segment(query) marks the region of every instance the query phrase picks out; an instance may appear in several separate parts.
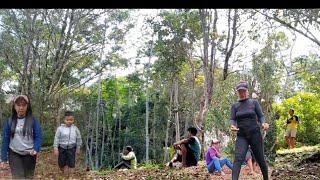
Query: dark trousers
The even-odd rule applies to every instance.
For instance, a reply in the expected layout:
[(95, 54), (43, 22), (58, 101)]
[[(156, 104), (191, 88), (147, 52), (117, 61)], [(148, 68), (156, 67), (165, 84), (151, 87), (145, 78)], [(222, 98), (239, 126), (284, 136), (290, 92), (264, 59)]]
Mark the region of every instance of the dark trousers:
[[(193, 152), (189, 146), (187, 145), (189, 144), (181, 144), (181, 146), (184, 146), (187, 152), (186, 153), (186, 164), (188, 167), (191, 166), (196, 166), (198, 165), (198, 161), (197, 161), (195, 156)], [(177, 160), (178, 162), (182, 162), (182, 154), (178, 154), (177, 156)]]
[(17, 153), (13, 152), (10, 148), (9, 155), (9, 163), (11, 170), (12, 178), (15, 179), (32, 179), (34, 175), (35, 168), (36, 162), (36, 156), (28, 155), (21, 155)]
[(58, 160), (58, 164), (60, 168), (64, 168), (62, 167), (67, 166), (70, 168), (75, 168), (75, 161), (76, 151), (76, 147), (71, 148), (69, 149), (65, 149), (59, 146), (58, 149), (59, 153)]
[(131, 160), (126, 160), (122, 159), (122, 161), (115, 166), (114, 169), (131, 169)]
[(261, 133), (259, 129), (258, 130), (244, 134), (237, 135), (236, 145), (235, 150), (235, 159), (233, 168), (232, 173), (232, 180), (238, 180), (241, 167), (242, 164), (245, 160), (246, 154), (248, 150), (248, 145), (250, 145), (254, 155), (255, 159), (259, 165), (263, 175), (264, 180), (268, 180), (268, 167), (265, 159), (263, 145), (263, 141)]

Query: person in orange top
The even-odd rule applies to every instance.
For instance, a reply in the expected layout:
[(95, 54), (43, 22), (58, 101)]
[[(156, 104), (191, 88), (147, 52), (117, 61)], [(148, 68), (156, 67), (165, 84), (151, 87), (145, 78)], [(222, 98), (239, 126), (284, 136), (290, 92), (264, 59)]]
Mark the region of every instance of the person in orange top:
[(287, 126), (286, 124), (287, 129), (285, 138), (288, 145), (289, 149), (295, 148), (296, 140), (297, 129), (298, 127), (299, 122), (299, 118), (298, 116), (294, 114), (294, 109), (290, 109), (289, 111), (290, 117), (287, 121)]

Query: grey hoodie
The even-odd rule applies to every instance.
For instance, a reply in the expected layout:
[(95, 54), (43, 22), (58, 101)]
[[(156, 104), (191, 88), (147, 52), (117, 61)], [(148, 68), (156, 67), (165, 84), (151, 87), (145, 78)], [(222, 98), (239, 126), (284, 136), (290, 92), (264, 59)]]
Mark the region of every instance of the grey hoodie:
[(9, 146), (11, 150), (21, 155), (25, 155), (30, 154), (30, 153), (34, 148), (34, 139), (26, 136), (23, 136), (23, 127), (25, 122), (25, 118), (21, 119), (18, 118), (17, 121), (16, 129), (15, 130), (15, 134), (13, 138), (11, 138)]
[(58, 127), (56, 132), (55, 135), (53, 147), (56, 149), (60, 146), (65, 149), (69, 149), (75, 147), (75, 146), (79, 149), (81, 148), (82, 142), (81, 135), (79, 130), (73, 123), (69, 128), (67, 125), (63, 124), (60, 124), (62, 125)]

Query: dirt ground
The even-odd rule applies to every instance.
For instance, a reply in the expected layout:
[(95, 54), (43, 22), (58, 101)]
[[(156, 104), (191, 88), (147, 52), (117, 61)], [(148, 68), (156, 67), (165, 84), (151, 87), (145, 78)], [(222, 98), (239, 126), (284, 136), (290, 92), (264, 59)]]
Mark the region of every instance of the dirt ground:
[[(102, 171), (98, 172), (94, 171), (86, 171), (86, 167), (84, 165), (84, 157), (82, 156), (77, 157), (77, 163), (74, 172), (67, 175), (61, 174), (58, 168), (57, 161), (57, 157), (53, 155), (53, 151), (43, 151), (39, 157), (36, 168), (35, 179), (97, 179), (120, 180), (124, 179), (128, 180), (139, 179), (143, 180), (160, 179), (199, 179), (208, 180), (231, 179), (231, 170), (224, 166), (225, 177), (214, 173), (208, 173), (204, 160), (200, 162), (198, 167), (181, 168), (145, 168), (141, 167), (136, 170), (118, 171)], [(319, 180), (320, 174), (320, 167), (319, 158), (316, 154), (312, 159), (303, 161), (297, 161), (297, 154), (292, 157), (288, 155), (277, 161), (278, 165), (274, 167), (269, 167), (269, 174), (272, 179), (315, 179)], [(256, 180), (263, 179), (259, 168), (257, 170), (257, 176), (251, 175), (248, 167), (244, 166), (241, 171), (239, 180)], [(0, 170), (0, 179), (11, 179), (10, 171), (9, 167), (5, 170)], [(294, 160), (297, 165), (292, 166), (293, 163), (288, 160), (285, 160), (289, 158)]]

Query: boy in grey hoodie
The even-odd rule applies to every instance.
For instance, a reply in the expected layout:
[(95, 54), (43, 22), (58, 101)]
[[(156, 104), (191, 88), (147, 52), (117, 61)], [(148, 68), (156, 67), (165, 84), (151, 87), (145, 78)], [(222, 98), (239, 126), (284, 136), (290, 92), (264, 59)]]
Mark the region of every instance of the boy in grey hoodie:
[(79, 130), (74, 124), (74, 115), (72, 111), (66, 111), (65, 114), (64, 120), (65, 124), (60, 124), (62, 125), (57, 128), (55, 135), (53, 147), (54, 147), (54, 154), (58, 156), (58, 164), (61, 171), (68, 174), (70, 173), (65, 171), (71, 171), (75, 166), (75, 155), (80, 153), (80, 150), (82, 143), (81, 135)]

